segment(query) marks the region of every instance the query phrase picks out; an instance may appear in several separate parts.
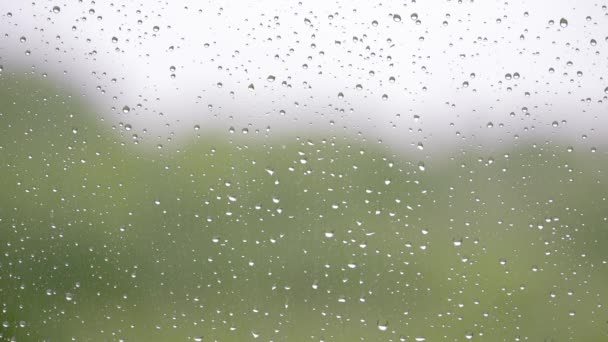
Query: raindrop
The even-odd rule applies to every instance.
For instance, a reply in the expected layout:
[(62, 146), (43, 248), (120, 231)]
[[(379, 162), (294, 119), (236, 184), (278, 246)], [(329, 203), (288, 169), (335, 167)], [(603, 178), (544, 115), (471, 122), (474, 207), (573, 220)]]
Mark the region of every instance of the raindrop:
[(59, 6), (54, 6), (52, 10), (54, 14), (55, 13), (60, 13), (61, 10)]
[(130, 112), (130, 107), (125, 105), (122, 110), (125, 114)]
[(267, 80), (269, 82), (274, 82), (275, 80), (275, 76), (271, 75), (268, 75)]
[(401, 22), (401, 20), (402, 20), (400, 15), (396, 14), (393, 15), (393, 20), (396, 22)]
[(566, 28), (568, 26), (568, 22), (565, 18), (561, 18), (563, 19), (560, 19), (560, 25), (562, 28)]
[(378, 330), (383, 331), (387, 331), (388, 329), (388, 322), (386, 321), (382, 323), (379, 321), (378, 320), (377, 326)]

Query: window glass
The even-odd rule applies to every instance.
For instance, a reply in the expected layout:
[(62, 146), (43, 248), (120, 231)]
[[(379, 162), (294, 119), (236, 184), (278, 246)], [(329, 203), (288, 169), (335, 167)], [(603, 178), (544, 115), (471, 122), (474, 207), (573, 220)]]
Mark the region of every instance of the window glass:
[(608, 160), (607, 149), (608, 125), (608, 3), (604, 1), (275, 1), (3, 1), (0, 7), (0, 341), (608, 341)]

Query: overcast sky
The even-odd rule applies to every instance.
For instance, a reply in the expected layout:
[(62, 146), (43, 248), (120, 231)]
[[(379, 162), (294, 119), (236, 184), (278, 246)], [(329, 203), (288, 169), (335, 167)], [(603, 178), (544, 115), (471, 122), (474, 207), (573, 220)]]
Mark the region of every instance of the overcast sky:
[(136, 133), (146, 129), (152, 140), (165, 139), (170, 131), (179, 136), (200, 124), (200, 133), (235, 128), (237, 134), (247, 127), (251, 134), (287, 135), (304, 130), (356, 133), (361, 132), (370, 140), (380, 139), (401, 149), (415, 149), (418, 141), (431, 149), (445, 148), (445, 144), (468, 138), (468, 144), (507, 144), (532, 135), (550, 138), (559, 136), (577, 143), (586, 134), (591, 144), (599, 144), (602, 136), (608, 136), (608, 58), (608, 12), (605, 1), (386, 1), (248, 1), (34, 1), (0, 1), (0, 62), (5, 72), (31, 70), (61, 83), (96, 105), (98, 114), (113, 123), (130, 123)]

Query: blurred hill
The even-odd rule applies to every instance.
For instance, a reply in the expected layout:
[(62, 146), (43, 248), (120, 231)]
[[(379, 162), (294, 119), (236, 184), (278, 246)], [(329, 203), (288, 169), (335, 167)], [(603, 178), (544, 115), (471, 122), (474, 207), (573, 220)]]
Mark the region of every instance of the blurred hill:
[(342, 341), (461, 340), (600, 341), (608, 339), (608, 311), (604, 304), (608, 291), (608, 251), (607, 160), (603, 153), (576, 150), (539, 136), (530, 146), (488, 151), (470, 150), (423, 165), (352, 138), (317, 135), (287, 138), (283, 141), (233, 140), (224, 136), (192, 136), (192, 143), (178, 150), (161, 147), (151, 151), (136, 144), (127, 126), (112, 127), (97, 119), (93, 109), (31, 75), (12, 75), (0, 74), (0, 261), (0, 335), (4, 341), (179, 341), (245, 341)]

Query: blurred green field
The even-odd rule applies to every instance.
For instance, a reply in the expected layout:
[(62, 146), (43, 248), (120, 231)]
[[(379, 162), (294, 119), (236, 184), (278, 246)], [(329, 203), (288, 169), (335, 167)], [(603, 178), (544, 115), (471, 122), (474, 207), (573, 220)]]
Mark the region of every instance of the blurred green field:
[(570, 153), (565, 144), (542, 137), (519, 146), (470, 150), (428, 162), (423, 172), (417, 162), (348, 136), (303, 136), (263, 142), (247, 137), (232, 141), (228, 135), (203, 136), (193, 130), (190, 143), (180, 148), (147, 149), (133, 144), (132, 132), (100, 121), (93, 110), (32, 75), (5, 73), (0, 74), (0, 227), (0, 340), (7, 341), (260, 341), (528, 341), (608, 341), (608, 201), (608, 160), (605, 153), (576, 148)]

